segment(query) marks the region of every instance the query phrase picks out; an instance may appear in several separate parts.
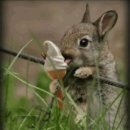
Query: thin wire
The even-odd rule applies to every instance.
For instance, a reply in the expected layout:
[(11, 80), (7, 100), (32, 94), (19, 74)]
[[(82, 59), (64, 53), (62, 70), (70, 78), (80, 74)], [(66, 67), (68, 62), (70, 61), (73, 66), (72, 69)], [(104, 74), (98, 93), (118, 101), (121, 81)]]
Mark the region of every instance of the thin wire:
[[(116, 87), (125, 89), (129, 91), (130, 91), (130, 88), (126, 85), (124, 83), (117, 81), (119, 82), (115, 81), (114, 81), (110, 79), (100, 76), (95, 76), (91, 77), (94, 79), (95, 78), (96, 80), (100, 80), (100, 82), (111, 85)], [(19, 56), (18, 57), (22, 59), (28, 60), (32, 62), (37, 63), (44, 65), (44, 59), (42, 59), (37, 57), (31, 56), (33, 55), (23, 54), (19, 54)], [(0, 48), (0, 51), (6, 54), (13, 55), (11, 56), (16, 56), (18, 53), (14, 51), (8, 49), (2, 48)]]
[[(37, 63), (44, 65), (44, 59), (42, 59), (35, 57), (31, 55), (24, 54), (20, 54), (18, 57), (22, 59), (28, 60), (32, 62)], [(18, 53), (14, 51), (12, 51), (8, 49), (0, 48), (0, 51), (7, 54), (14, 56), (16, 56)]]

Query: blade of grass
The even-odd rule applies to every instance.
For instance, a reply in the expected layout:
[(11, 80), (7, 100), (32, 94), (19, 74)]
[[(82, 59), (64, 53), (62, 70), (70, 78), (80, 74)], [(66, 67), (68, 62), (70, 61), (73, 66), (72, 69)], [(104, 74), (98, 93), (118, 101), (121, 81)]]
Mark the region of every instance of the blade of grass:
[(12, 67), (14, 63), (15, 63), (18, 58), (18, 57), (21, 53), (32, 41), (31, 39), (30, 41), (25, 44), (19, 51), (17, 55), (17, 57), (16, 55), (7, 69), (8, 72)]
[[(26, 81), (29, 82), (29, 62), (27, 60), (26, 73)], [(26, 92), (25, 93), (27, 98), (28, 96), (28, 83), (26, 86)]]
[(104, 117), (105, 117), (106, 112), (109, 111), (109, 110), (111, 107), (117, 100), (121, 95), (123, 92), (122, 90), (113, 101), (108, 107), (109, 108), (107, 108), (101, 113), (97, 119), (96, 118), (92, 124), (91, 122), (91, 126), (94, 122), (95, 126), (96, 128), (98, 123), (99, 124), (101, 119)]
[(48, 94), (48, 95), (53, 97), (55, 96), (51, 93), (47, 91), (36, 86), (31, 84), (19, 77), (15, 74), (10, 71), (8, 71), (8, 75), (9, 74), (21, 82), (26, 85), (28, 84), (29, 87), (36, 89), (43, 92), (44, 93)]
[(36, 92), (33, 90), (33, 92), (43, 103), (47, 106), (48, 106), (47, 102)]
[(43, 48), (42, 43), (36, 35), (31, 31), (30, 30), (30, 34), (35, 44), (36, 43), (37, 44), (41, 52), (43, 51), (42, 48)]
[(52, 126), (46, 129), (47, 130), (53, 130), (51, 129), (55, 130), (53, 129), (57, 126)]
[(125, 114), (124, 114), (121, 119), (116, 129), (114, 130), (119, 130), (120, 125), (125, 117), (127, 115)]
[(33, 108), (32, 108), (25, 117), (19, 126), (18, 130), (20, 130), (26, 121), (26, 120), (28, 117), (28, 115), (29, 117), (33, 110)]
[(79, 108), (71, 97), (67, 91), (66, 92), (65, 91), (66, 95), (70, 101), (71, 103), (74, 107), (78, 113), (85, 113), (82, 111), (83, 110)]
[(114, 130), (114, 126), (116, 121), (116, 119), (118, 115), (121, 105), (122, 102), (126, 93), (125, 94), (126, 91), (124, 89), (124, 92), (120, 100), (117, 110), (113, 123), (112, 130)]

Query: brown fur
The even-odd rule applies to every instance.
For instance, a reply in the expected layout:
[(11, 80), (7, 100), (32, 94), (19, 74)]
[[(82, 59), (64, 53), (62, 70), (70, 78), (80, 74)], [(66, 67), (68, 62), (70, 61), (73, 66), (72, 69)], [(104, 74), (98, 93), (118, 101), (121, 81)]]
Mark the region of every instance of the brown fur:
[[(112, 102), (117, 96), (120, 92), (121, 90), (115, 87), (105, 84), (98, 82), (94, 84), (92, 79), (88, 78), (92, 75), (100, 75), (113, 80), (117, 81), (118, 79), (115, 60), (108, 46), (108, 44), (106, 38), (108, 32), (112, 29), (116, 22), (117, 18), (117, 13), (114, 11), (110, 11), (106, 12), (95, 22), (90, 22), (90, 18), (88, 10), (88, 6), (87, 5), (86, 10), (82, 22), (76, 25), (75, 25), (66, 32), (61, 41), (61, 45), (60, 46), (63, 56), (67, 59), (67, 58), (72, 60), (72, 61), (69, 65), (65, 79), (64, 78), (65, 87), (67, 87), (69, 92), (73, 99), (82, 110), (87, 112), (88, 110), (90, 115), (93, 120), (99, 115), (101, 108), (105, 109), (109, 107), (109, 106)], [(120, 97), (111, 107), (108, 112), (107, 112), (105, 117), (106, 121), (110, 127), (112, 127), (116, 113), (120, 101)], [(82, 38), (88, 38), (92, 39), (89, 42), (87, 47), (80, 47), (78, 43)], [(116, 126), (121, 118), (120, 115), (115, 123)]]

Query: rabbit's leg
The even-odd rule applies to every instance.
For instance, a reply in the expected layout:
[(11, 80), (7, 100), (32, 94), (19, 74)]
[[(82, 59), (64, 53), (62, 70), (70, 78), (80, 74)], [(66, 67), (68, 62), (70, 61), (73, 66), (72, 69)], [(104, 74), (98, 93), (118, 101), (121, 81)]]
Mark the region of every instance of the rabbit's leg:
[(95, 68), (93, 67), (84, 66), (86, 67), (81, 67), (75, 71), (74, 76), (80, 78), (86, 78), (94, 74), (95, 70)]

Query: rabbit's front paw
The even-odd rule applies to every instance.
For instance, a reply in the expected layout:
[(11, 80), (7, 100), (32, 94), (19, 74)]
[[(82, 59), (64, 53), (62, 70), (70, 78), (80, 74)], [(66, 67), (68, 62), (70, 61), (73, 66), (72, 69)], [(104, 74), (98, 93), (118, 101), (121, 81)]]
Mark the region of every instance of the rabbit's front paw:
[(77, 69), (74, 74), (75, 77), (82, 78), (86, 78), (92, 75), (93, 73), (92, 69), (88, 67), (82, 67), (78, 69)]

